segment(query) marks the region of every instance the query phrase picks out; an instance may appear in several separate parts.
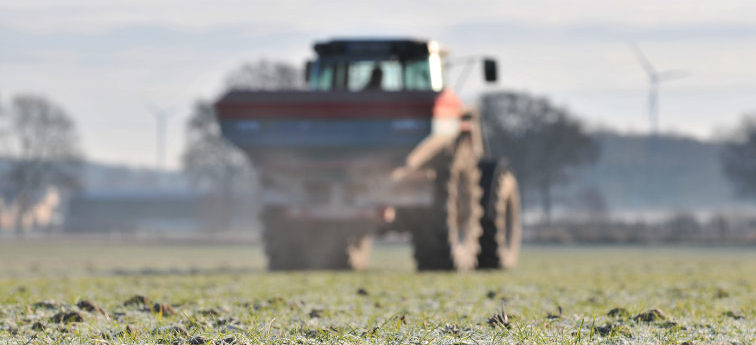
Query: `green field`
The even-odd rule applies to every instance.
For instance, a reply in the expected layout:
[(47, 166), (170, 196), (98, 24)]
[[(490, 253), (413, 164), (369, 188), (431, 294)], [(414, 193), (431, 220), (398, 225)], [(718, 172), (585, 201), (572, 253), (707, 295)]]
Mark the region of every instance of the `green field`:
[[(756, 344), (756, 250), (752, 248), (602, 247), (525, 246), (520, 266), (511, 272), (439, 273), (414, 273), (409, 249), (403, 246), (376, 247), (371, 268), (364, 272), (265, 273), (261, 250), (244, 246), (195, 246), (87, 244), (7, 242), (0, 245), (0, 343), (11, 344), (321, 344), (685, 344)], [(150, 303), (123, 305), (135, 295), (147, 297)], [(654, 309), (661, 311), (652, 321), (642, 315)], [(79, 302), (85, 300), (101, 306), (101, 312)], [(615, 316), (607, 316), (608, 311), (619, 308)]]

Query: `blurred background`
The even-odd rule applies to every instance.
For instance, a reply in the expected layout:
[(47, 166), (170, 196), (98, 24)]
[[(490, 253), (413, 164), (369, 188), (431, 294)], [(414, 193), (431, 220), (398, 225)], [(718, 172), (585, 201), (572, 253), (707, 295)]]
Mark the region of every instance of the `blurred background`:
[(222, 1), (191, 3), (180, 1), (68, 1), (0, 2), (0, 238), (85, 238), (256, 243), (261, 229), (254, 165), (221, 138), (211, 104), (228, 88), (303, 89), (304, 61), (313, 56), (311, 42), (336, 37), (414, 37), (437, 40), (454, 56), (487, 55), (499, 62), (499, 82), (495, 86), (451, 72), (447, 79), (466, 104), (479, 107), (491, 156), (509, 158), (519, 179), (524, 202), (524, 241), (534, 243), (756, 243), (756, 66), (756, 2), (727, 0), (714, 2), (602, 1), (490, 1), (462, 2), (440, 1), (323, 2), (307, 1)]

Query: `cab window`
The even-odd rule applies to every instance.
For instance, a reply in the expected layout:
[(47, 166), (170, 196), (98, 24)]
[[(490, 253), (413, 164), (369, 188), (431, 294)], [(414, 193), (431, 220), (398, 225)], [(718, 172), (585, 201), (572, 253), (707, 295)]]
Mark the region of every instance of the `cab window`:
[(397, 91), (402, 89), (402, 65), (397, 61), (384, 61), (380, 62), (364, 61), (350, 63), (348, 73), (348, 83), (347, 88), (351, 91), (360, 91), (368, 89), (376, 68), (380, 70), (380, 89), (388, 91)]
[(338, 90), (360, 91), (369, 90), (397, 91), (404, 90), (441, 90), (434, 82), (431, 70), (433, 68), (430, 59), (422, 59), (402, 61), (396, 60), (389, 60), (375, 61), (371, 60), (351, 61), (318, 61), (310, 74), (310, 85), (312, 89), (325, 91)]
[(429, 68), (429, 64), (427, 60), (420, 60), (418, 61), (408, 61), (405, 65), (404, 73), (405, 89), (410, 90), (430, 90), (431, 86)]

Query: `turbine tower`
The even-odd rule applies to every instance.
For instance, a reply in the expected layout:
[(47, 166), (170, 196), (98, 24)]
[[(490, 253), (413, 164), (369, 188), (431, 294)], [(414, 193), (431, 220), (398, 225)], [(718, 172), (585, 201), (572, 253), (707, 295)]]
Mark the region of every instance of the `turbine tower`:
[(655, 135), (658, 133), (659, 123), (658, 107), (659, 101), (659, 89), (660, 83), (686, 77), (688, 73), (681, 70), (675, 70), (657, 71), (645, 55), (638, 46), (637, 44), (630, 42), (631, 47), (635, 53), (641, 65), (647, 74), (649, 82), (648, 107), (651, 134)]
[(156, 170), (164, 170), (165, 166), (166, 137), (166, 124), (167, 120), (171, 115), (170, 110), (159, 107), (153, 104), (147, 104), (156, 119)]

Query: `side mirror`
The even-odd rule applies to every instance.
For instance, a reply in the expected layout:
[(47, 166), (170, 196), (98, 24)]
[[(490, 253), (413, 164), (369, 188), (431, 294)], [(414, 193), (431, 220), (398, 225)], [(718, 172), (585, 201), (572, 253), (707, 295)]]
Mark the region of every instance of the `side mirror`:
[(305, 65), (304, 78), (304, 79), (306, 83), (309, 82), (311, 71), (312, 73), (313, 61), (307, 61)]
[(496, 60), (488, 58), (483, 60), (483, 66), (484, 78), (486, 82), (492, 83), (497, 81), (497, 65)]

